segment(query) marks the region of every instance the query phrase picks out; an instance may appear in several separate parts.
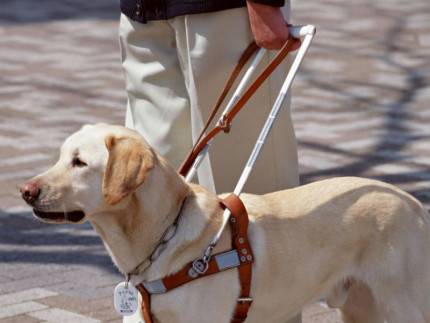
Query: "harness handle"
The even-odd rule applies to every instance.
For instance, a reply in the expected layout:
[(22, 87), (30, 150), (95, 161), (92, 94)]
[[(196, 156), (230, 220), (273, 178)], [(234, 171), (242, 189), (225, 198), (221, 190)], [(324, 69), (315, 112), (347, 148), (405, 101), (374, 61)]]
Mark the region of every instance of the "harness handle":
[(257, 50), (258, 46), (253, 42), (245, 51), (229, 78), (226, 85), (223, 90), (212, 111), (210, 116), (203, 129), (203, 130), (198, 139), (177, 172), (185, 177), (194, 161), (200, 152), (213, 137), (218, 134), (221, 130), (227, 133), (230, 131), (231, 122), (235, 116), (242, 108), (250, 98), (267, 78), (282, 61), (291, 50), (296, 40), (290, 35), (289, 38), (277, 55), (263, 71), (242, 96), (235, 104), (229, 112), (223, 116), (224, 122), (219, 122), (211, 131), (211, 132), (202, 139), (204, 133), (213, 119), (221, 104), (246, 62), (252, 55)]

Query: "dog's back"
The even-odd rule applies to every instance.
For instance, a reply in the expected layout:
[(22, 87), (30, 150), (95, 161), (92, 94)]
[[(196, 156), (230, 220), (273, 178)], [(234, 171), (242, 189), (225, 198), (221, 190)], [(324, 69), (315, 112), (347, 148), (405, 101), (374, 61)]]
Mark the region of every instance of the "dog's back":
[[(257, 264), (256, 268), (261, 271), (261, 277), (271, 277), (262, 284), (266, 289), (272, 282), (273, 290), (281, 290), (284, 296), (271, 294), (270, 301), (276, 303), (295, 304), (327, 297), (329, 305), (340, 308), (345, 322), (430, 322), (430, 216), (421, 203), (410, 195), (391, 185), (372, 180), (348, 177), (332, 179), (314, 183), (290, 190), (268, 194), (260, 197), (242, 195), (243, 199), (252, 220), (249, 233)], [(310, 300), (308, 292), (316, 287), (320, 290), (314, 291)], [(258, 296), (254, 303), (258, 307)]]

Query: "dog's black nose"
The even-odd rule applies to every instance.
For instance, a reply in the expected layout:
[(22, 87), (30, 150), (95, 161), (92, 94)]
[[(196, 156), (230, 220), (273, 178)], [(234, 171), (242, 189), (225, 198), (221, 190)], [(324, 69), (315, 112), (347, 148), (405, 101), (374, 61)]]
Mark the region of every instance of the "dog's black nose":
[(20, 185), (20, 191), (22, 195), (22, 198), (28, 203), (30, 203), (38, 198), (40, 191), (39, 185), (35, 182), (30, 182)]

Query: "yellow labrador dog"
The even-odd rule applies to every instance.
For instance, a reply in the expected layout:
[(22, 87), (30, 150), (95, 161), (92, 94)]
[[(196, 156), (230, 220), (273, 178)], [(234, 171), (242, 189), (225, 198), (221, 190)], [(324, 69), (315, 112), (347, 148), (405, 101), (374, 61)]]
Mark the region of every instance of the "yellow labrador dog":
[[(349, 177), (326, 180), (292, 189), (259, 196), (247, 194), (240, 195), (251, 218), (248, 233), (255, 259), (253, 266), (251, 293), (253, 303), (249, 310), (247, 323), (284, 322), (310, 303), (325, 297), (329, 306), (339, 308), (344, 322), (378, 322), (409, 323), (430, 322), (430, 235), (429, 214), (416, 199), (393, 186), (373, 180)], [(61, 154), (57, 165), (20, 186), (23, 197), (34, 209), (34, 214), (43, 221), (55, 223), (90, 221), (104, 242), (113, 260), (123, 274), (131, 274), (133, 284), (159, 279), (175, 272), (191, 261), (200, 258), (221, 226), (222, 212), (218, 197), (199, 185), (189, 184), (137, 133), (124, 127), (99, 124), (94, 126), (85, 126), (66, 140), (61, 149)], [(237, 269), (231, 269), (189, 283), (167, 293), (152, 296), (152, 313), (157, 322), (210, 323), (229, 322), (239, 294), (239, 283)], [(231, 250), (231, 233), (227, 227), (214, 252)], [(172, 231), (160, 249), (160, 239), (170, 227)]]

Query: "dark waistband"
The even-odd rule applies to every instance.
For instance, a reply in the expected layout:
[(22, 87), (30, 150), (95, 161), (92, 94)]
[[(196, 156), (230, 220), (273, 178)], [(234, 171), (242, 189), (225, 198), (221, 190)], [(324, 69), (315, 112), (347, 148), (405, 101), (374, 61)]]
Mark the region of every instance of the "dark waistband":
[[(121, 0), (120, 4), (121, 12), (133, 20), (143, 23), (153, 20), (163, 20), (172, 18), (176, 16), (191, 14), (207, 13), (212, 12), (242, 7), (246, 7), (246, 0), (173, 0)], [(280, 7), (284, 5), (284, 0), (258, 0), (257, 2)]]

